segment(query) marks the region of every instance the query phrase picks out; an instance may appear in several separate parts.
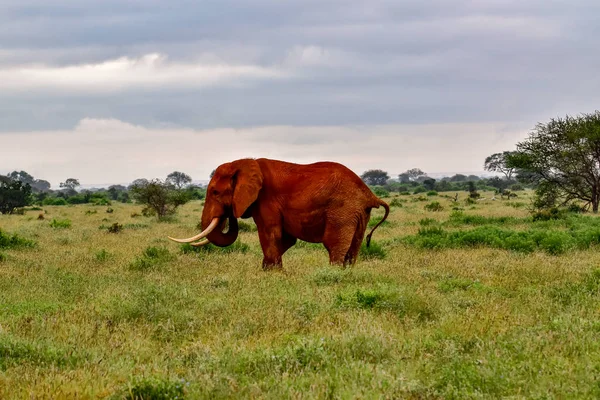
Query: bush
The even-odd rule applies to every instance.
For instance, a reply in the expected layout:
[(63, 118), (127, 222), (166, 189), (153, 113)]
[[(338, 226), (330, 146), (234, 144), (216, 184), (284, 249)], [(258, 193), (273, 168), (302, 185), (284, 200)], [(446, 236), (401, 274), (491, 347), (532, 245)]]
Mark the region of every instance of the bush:
[(59, 206), (68, 205), (67, 201), (63, 198), (53, 197), (49, 197), (51, 198), (47, 198), (42, 201), (42, 205), (57, 206)]
[(173, 215), (178, 207), (186, 203), (190, 200), (190, 193), (184, 190), (178, 190), (172, 185), (156, 179), (152, 181), (140, 181), (131, 186), (131, 193), (133, 197), (138, 203), (146, 205), (146, 208), (142, 212), (143, 216), (155, 215), (160, 219)]
[(0, 252), (0, 263), (4, 262), (8, 259), (7, 258), (6, 254)]
[(386, 256), (386, 252), (384, 248), (379, 244), (371, 240), (369, 248), (365, 243), (362, 243), (360, 248), (359, 255), (361, 258), (366, 260), (373, 259), (384, 259)]
[(552, 208), (541, 210), (533, 213), (533, 222), (540, 221), (556, 220), (564, 218), (564, 213), (556, 207), (552, 207)]
[(390, 193), (389, 191), (384, 188), (380, 186), (373, 186), (375, 187), (371, 187), (371, 189), (376, 196), (381, 198), (388, 197), (389, 197)]
[(0, 229), (0, 248), (6, 249), (10, 248), (25, 247), (33, 247), (36, 242), (23, 238), (16, 234), (11, 235), (5, 232)]
[(44, 220), (45, 218), (44, 213), (39, 213), (39, 214), (37, 218), (39, 220)]
[(130, 270), (140, 271), (144, 271), (153, 270), (157, 269), (165, 263), (172, 260), (174, 258), (166, 248), (156, 247), (149, 247), (144, 250), (141, 257), (136, 258), (130, 265)]
[(429, 204), (425, 205), (424, 208), (426, 211), (430, 211), (435, 212), (442, 211), (444, 208), (439, 202), (435, 201)]
[(429, 191), (425, 194), (428, 196), (437, 196), (438, 194), (438, 192), (436, 191), (431, 190), (433, 191)]
[(109, 206), (106, 210), (106, 213), (112, 214), (114, 211), (114, 209), (110, 207)]
[(123, 225), (118, 223), (117, 221), (110, 226), (106, 230), (110, 233), (118, 233), (122, 231), (123, 229)]
[(57, 229), (63, 229), (70, 228), (71, 226), (71, 221), (67, 219), (63, 220), (53, 219), (52, 220), (50, 223), (50, 227)]
[(403, 203), (407, 202), (405, 201), (407, 200), (397, 199), (399, 198), (394, 198), (389, 204), (390, 207), (403, 207)]

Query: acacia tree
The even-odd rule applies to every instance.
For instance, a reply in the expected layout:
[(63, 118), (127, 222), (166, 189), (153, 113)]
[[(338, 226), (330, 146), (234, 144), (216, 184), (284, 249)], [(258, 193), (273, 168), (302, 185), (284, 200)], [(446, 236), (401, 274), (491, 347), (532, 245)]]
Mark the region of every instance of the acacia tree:
[(176, 189), (183, 189), (184, 187), (192, 182), (192, 177), (182, 172), (176, 171), (175, 171), (167, 175), (166, 182), (172, 184), (178, 188)]
[(373, 169), (365, 172), (361, 175), (361, 179), (368, 185), (385, 185), (389, 177), (388, 173), (380, 169)]
[(420, 169), (418, 168), (412, 168), (399, 175), (399, 179), (401, 183), (406, 183), (427, 179), (427, 174)]
[(485, 159), (484, 164), (484, 169), (488, 171), (495, 172), (503, 173), (507, 180), (510, 180), (514, 171), (514, 167), (507, 165), (507, 161), (510, 156), (516, 152), (505, 151), (501, 153), (496, 153), (489, 156)]
[(143, 213), (155, 214), (159, 220), (175, 213), (177, 207), (186, 203), (189, 201), (189, 194), (184, 191), (178, 190), (171, 184), (157, 179), (149, 181), (145, 179), (137, 179), (129, 186), (132, 196), (138, 203), (146, 205)]
[(539, 185), (536, 190), (538, 197), (550, 196), (564, 205), (576, 200), (584, 201), (587, 207), (591, 206), (593, 212), (597, 213), (600, 202), (600, 111), (590, 114), (583, 114), (575, 117), (567, 116), (563, 118), (552, 119), (546, 124), (538, 123), (527, 139), (517, 144), (517, 152), (509, 156), (507, 165), (528, 172), (530, 176), (534, 177)]

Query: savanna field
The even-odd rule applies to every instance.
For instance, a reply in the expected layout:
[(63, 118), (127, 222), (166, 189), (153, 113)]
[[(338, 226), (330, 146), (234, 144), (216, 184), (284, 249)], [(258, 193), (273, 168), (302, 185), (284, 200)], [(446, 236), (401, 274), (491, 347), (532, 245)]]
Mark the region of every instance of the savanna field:
[[(491, 201), (492, 193), (481, 193), (486, 200), (465, 204), (466, 192), (460, 192), (458, 203), (439, 195), (392, 195), (389, 220), (375, 232), (371, 248), (363, 250), (357, 265), (346, 269), (328, 266), (328, 254), (321, 244), (299, 243), (284, 255), (284, 271), (262, 272), (262, 254), (252, 220), (246, 220), (237, 243), (229, 248), (191, 248), (168, 241), (167, 236), (186, 237), (196, 233), (203, 204), (198, 200), (181, 207), (173, 219), (162, 222), (141, 215), (140, 204), (48, 206), (19, 215), (0, 215), (0, 399), (168, 398), (407, 398), (411, 399), (528, 398), (600, 398), (600, 219), (593, 215), (564, 212), (531, 216), (529, 193), (520, 191), (517, 199)], [(382, 209), (373, 211), (371, 226), (384, 214)]]

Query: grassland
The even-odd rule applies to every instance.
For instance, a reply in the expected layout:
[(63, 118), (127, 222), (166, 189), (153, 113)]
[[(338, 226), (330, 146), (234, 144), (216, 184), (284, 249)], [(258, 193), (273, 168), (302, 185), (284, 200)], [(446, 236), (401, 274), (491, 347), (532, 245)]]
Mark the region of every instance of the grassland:
[[(185, 205), (170, 223), (139, 216), (141, 206), (114, 203), (110, 214), (101, 206), (44, 207), (44, 211), (29, 211), (25, 214), (0, 217), (0, 398), (287, 398), (515, 398), (599, 398), (600, 365), (600, 225), (594, 216), (565, 215), (558, 219), (534, 222), (526, 208), (527, 198), (508, 201), (484, 201), (456, 207), (449, 199), (437, 196), (400, 196), (387, 199), (394, 204), (389, 220), (374, 235), (375, 247), (354, 267), (344, 270), (330, 266), (323, 246), (301, 243), (285, 254), (283, 272), (263, 272), (260, 268), (262, 254), (252, 225), (245, 226), (238, 244), (225, 251), (214, 248), (198, 252), (168, 241), (166, 235), (185, 236), (195, 232), (201, 209), (200, 201)], [(444, 210), (426, 212), (425, 205), (437, 200)], [(123, 225), (117, 234), (108, 232), (115, 223)]]

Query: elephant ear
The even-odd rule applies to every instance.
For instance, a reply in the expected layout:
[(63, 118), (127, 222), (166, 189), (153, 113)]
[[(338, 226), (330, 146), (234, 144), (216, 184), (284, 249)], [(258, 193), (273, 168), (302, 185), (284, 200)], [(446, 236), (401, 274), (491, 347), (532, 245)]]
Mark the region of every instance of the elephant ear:
[(233, 194), (233, 213), (236, 218), (240, 218), (252, 203), (256, 201), (263, 182), (263, 176), (258, 162), (252, 159), (244, 159), (235, 162), (237, 170), (233, 177), (235, 186)]

